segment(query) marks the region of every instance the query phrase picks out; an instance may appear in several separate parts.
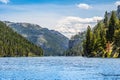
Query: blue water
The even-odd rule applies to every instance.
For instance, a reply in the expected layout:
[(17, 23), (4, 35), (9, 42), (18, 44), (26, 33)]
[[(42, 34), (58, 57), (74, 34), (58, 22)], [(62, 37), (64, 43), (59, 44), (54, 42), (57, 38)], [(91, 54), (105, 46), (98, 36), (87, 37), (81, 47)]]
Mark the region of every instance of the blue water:
[(91, 58), (73, 57), (42, 57), (38, 58), (0, 58), (0, 80), (120, 80), (120, 59), (109, 59)]

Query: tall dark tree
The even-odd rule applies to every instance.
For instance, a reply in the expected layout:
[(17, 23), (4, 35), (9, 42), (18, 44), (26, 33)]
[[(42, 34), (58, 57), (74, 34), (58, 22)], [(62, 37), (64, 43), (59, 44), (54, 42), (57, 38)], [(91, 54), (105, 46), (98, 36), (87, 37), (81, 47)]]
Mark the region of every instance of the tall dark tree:
[(108, 26), (108, 14), (106, 10), (104, 17), (104, 22), (106, 29)]
[(91, 56), (92, 46), (91, 48), (92, 35), (92, 31), (90, 27), (91, 26), (88, 26), (86, 36), (86, 42), (85, 40), (83, 47), (84, 45), (84, 56), (89, 56), (87, 57)]
[(116, 14), (113, 10), (112, 13), (111, 17), (109, 21), (109, 27), (108, 25), (107, 35), (106, 36), (108, 41), (113, 42), (115, 30), (117, 23), (117, 19)]

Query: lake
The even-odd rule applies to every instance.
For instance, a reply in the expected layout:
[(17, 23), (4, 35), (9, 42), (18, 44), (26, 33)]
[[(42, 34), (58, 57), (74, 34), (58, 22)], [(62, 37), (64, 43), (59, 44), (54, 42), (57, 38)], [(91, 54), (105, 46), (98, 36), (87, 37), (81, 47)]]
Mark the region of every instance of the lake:
[(0, 80), (120, 80), (120, 59), (107, 59), (95, 58), (91, 58), (73, 57), (37, 57), (31, 58), (31, 57), (29, 58), (0, 58)]

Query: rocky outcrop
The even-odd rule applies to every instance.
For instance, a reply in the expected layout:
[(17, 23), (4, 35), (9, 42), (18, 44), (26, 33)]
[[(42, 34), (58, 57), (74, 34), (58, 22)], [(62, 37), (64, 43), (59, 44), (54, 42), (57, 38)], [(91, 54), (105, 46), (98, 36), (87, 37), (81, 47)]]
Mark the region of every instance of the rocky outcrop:
[(82, 53), (83, 49), (82, 51), (83, 47), (82, 48), (83, 44), (83, 40), (85, 39), (85, 32), (80, 32), (82, 33), (79, 33), (72, 37), (69, 41), (69, 48), (65, 55), (68, 56), (81, 56), (83, 52)]
[(120, 5), (118, 5), (117, 10), (117, 15), (119, 19), (120, 17)]

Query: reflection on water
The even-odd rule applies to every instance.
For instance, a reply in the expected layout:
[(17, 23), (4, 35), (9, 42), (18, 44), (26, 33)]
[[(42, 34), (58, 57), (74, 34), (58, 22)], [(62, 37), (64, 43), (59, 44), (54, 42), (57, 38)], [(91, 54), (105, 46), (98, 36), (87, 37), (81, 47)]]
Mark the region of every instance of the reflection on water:
[(91, 58), (73, 57), (42, 57), (38, 58), (38, 57), (36, 58), (0, 58), (0, 80), (120, 80), (120, 63), (119, 59), (109, 59)]

